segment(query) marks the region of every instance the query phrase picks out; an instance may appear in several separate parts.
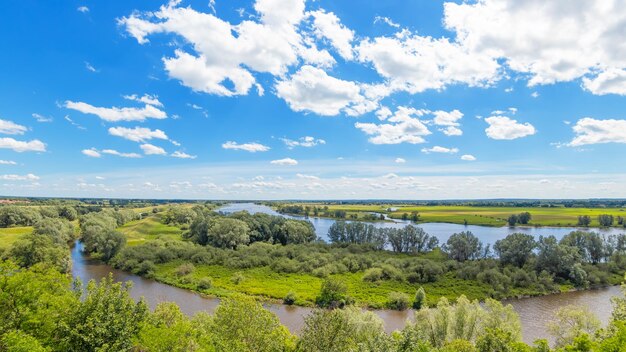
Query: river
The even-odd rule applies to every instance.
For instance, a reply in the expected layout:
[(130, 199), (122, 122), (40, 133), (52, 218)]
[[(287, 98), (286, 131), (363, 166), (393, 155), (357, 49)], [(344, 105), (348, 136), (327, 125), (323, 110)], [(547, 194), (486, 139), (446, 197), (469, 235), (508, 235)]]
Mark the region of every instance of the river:
[[(112, 273), (115, 280), (124, 282), (132, 281), (131, 295), (136, 299), (143, 297), (153, 309), (159, 302), (176, 302), (185, 314), (191, 315), (199, 311), (212, 312), (219, 303), (219, 299), (202, 296), (196, 293), (164, 284), (113, 268), (98, 261), (89, 259), (82, 254), (82, 246), (78, 241), (72, 250), (73, 272), (74, 277), (79, 277), (85, 282), (92, 279), (98, 280)], [(506, 300), (505, 303), (510, 303), (520, 315), (523, 339), (528, 344), (539, 338), (550, 338), (545, 325), (551, 320), (558, 309), (567, 305), (588, 306), (604, 324), (609, 321), (612, 309), (610, 298), (620, 294), (620, 287), (610, 287), (594, 290), (573, 292), (537, 297)], [(487, 233), (499, 240), (511, 232), (508, 228), (498, 228), (449, 224), (420, 224), (428, 233), (436, 236), (442, 241), (446, 240), (445, 230), (448, 236), (452, 233), (467, 230), (471, 231), (486, 243), (493, 243), (495, 238), (489, 238)], [(283, 325), (296, 334), (302, 329), (305, 316), (311, 312), (310, 308), (290, 306), (279, 304), (265, 304), (266, 308), (276, 314)], [(385, 329), (389, 332), (401, 329), (413, 315), (412, 311), (377, 310), (373, 311), (385, 321)], [(245, 210), (252, 212), (261, 211), (277, 215), (271, 208), (250, 204), (232, 204), (219, 210), (226, 212)], [(523, 228), (533, 235), (552, 234), (558, 237), (568, 233), (571, 229), (566, 230), (550, 228), (545, 233), (534, 228)], [(334, 220), (317, 218), (309, 220), (316, 226), (316, 231), (321, 238), (321, 229), (328, 229)], [(405, 226), (405, 223), (378, 222), (375, 226)], [(437, 233), (426, 229), (439, 229)]]

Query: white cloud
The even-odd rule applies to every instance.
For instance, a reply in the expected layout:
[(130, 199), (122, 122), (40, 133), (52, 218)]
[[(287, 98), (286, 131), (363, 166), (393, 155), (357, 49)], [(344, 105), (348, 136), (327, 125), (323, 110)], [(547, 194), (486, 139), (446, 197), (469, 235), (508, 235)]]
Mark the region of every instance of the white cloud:
[(459, 128), (460, 124), (458, 121), (463, 117), (463, 113), (456, 109), (450, 112), (444, 111), (433, 111), (432, 113), (435, 117), (433, 120), (434, 124), (440, 126), (444, 126), (445, 128), (440, 129), (445, 135), (450, 136), (460, 136), (464, 132)]
[(28, 129), (27, 127), (17, 124), (11, 121), (5, 120), (0, 119), (0, 133), (2, 134), (17, 135), (21, 135), (25, 133)]
[(112, 127), (108, 129), (110, 135), (121, 137), (128, 140), (136, 142), (142, 142), (153, 139), (157, 139), (168, 140), (167, 135), (163, 131), (158, 129), (152, 130), (148, 128), (138, 127), (133, 128), (117, 127)]
[(106, 154), (113, 155), (126, 158), (141, 158), (141, 155), (136, 153), (123, 153), (116, 150), (110, 149), (105, 149), (101, 151), (101, 153)]
[(459, 149), (457, 148), (450, 148), (438, 146), (434, 146), (431, 148), (425, 148), (421, 149), (422, 153), (427, 153), (425, 154), (434, 153), (440, 153), (453, 154), (458, 153)]
[(264, 152), (270, 150), (270, 147), (263, 145), (259, 143), (246, 143), (240, 144), (236, 142), (232, 141), (228, 141), (221, 145), (223, 149), (240, 150), (242, 150), (250, 152)]
[(406, 160), (403, 158), (396, 158), (395, 161), (395, 163), (406, 163)]
[(296, 176), (297, 177), (301, 179), (312, 180), (320, 180), (320, 178), (316, 176), (303, 174), (297, 173)]
[(19, 141), (12, 138), (0, 138), (0, 149), (11, 149), (17, 152), (33, 151), (38, 152), (46, 152), (46, 145), (39, 140), (23, 141)]
[(82, 154), (86, 155), (87, 156), (95, 158), (99, 158), (101, 157), (101, 153), (94, 148), (89, 148), (91, 149), (86, 149), (82, 150)]
[(188, 154), (180, 151), (176, 151), (171, 154), (172, 157), (184, 159), (194, 159), (198, 156)]
[(85, 61), (84, 64), (85, 62), (85, 67), (88, 71), (96, 73), (99, 72), (95, 67), (88, 62)]
[(78, 111), (87, 114), (92, 114), (97, 116), (103, 120), (110, 122), (129, 121), (143, 121), (148, 118), (161, 119), (167, 118), (167, 113), (152, 105), (146, 105), (142, 108), (126, 107), (122, 108), (114, 107), (108, 108), (102, 107), (98, 107), (82, 102), (65, 101), (65, 106), (66, 108)]
[(361, 41), (357, 49), (360, 61), (364, 63), (370, 63), (379, 75), (389, 80), (394, 90), (403, 90), (413, 94), (422, 92), (429, 89), (443, 89), (447, 84), (464, 83), (473, 86), (481, 86), (488, 85), (497, 80), (499, 74), (497, 61), (486, 55), (472, 54), (459, 45), (450, 41), (446, 38), (435, 39), (430, 37), (422, 37), (406, 30), (392, 37), (378, 37)]
[(583, 87), (594, 94), (599, 95), (611, 94), (626, 95), (626, 69), (608, 69), (593, 78), (583, 78)]
[(375, 109), (377, 104), (371, 106), (360, 93), (361, 89), (356, 83), (335, 78), (330, 76), (323, 70), (311, 66), (305, 65), (288, 79), (279, 81), (276, 85), (276, 92), (279, 97), (285, 100), (294, 111), (310, 111), (320, 115), (329, 116), (336, 115), (343, 111), (349, 114), (361, 114)]
[(40, 179), (40, 177), (35, 175), (31, 173), (30, 173), (26, 175), (22, 175), (10, 174), (0, 176), (0, 179), (10, 181), (35, 181)]
[(133, 94), (131, 95), (127, 95), (123, 96), (123, 98), (129, 100), (143, 103), (149, 105), (157, 106), (159, 107), (163, 107), (163, 104), (158, 100), (158, 96), (154, 95), (145, 94), (142, 96), (138, 96), (137, 94)]
[(32, 116), (32, 117), (36, 119), (37, 122), (44, 123), (51, 122), (54, 120), (50, 117), (47, 117), (37, 113), (33, 113)]
[(16, 165), (18, 164), (14, 161), (0, 160), (0, 165)]
[(474, 156), (469, 154), (466, 154), (461, 156), (461, 160), (468, 161), (474, 161), (476, 160), (476, 156), (475, 158)]
[(531, 97), (536, 98), (537, 98), (541, 95), (536, 91), (535, 91), (531, 93)]
[(567, 145), (572, 146), (579, 146), (592, 144), (609, 143), (626, 143), (626, 120), (618, 120), (614, 119), (600, 120), (588, 117), (586, 117), (577, 121), (575, 125), (572, 128), (576, 135), (574, 139)]
[(382, 22), (390, 26), (395, 28), (399, 28), (400, 26), (400, 25), (396, 23), (388, 17), (378, 16), (376, 16), (374, 20), (374, 24), (379, 23), (377, 22)]
[(529, 123), (521, 123), (508, 117), (502, 116), (492, 116), (484, 119), (490, 126), (485, 130), (488, 137), (497, 140), (510, 140), (528, 136), (536, 133), (534, 126)]
[(146, 155), (167, 155), (166, 151), (162, 148), (151, 144), (146, 143), (141, 145), (140, 146), (140, 147)]
[(70, 118), (69, 115), (65, 115), (64, 118), (64, 119), (72, 125), (79, 129), (84, 130), (86, 130), (86, 128), (77, 123)]
[(344, 59), (349, 60), (353, 60), (352, 42), (354, 38), (354, 31), (351, 30), (342, 25), (340, 19), (332, 12), (326, 12), (322, 10), (310, 12), (314, 19), (313, 23), (315, 30), (315, 34), (319, 37), (328, 39), (331, 44)]
[(304, 136), (306, 137), (301, 137), (297, 140), (293, 140), (285, 138), (280, 139), (284, 142), (288, 149), (292, 149), (295, 147), (312, 147), (322, 144), (320, 145), (326, 144), (325, 140), (321, 139), (317, 139), (313, 137), (309, 136)]
[(86, 6), (81, 6), (77, 8), (77, 12), (78, 11), (82, 13), (86, 13), (90, 11), (88, 7)]
[(298, 161), (291, 158), (283, 158), (285, 159), (273, 160), (270, 163), (274, 165), (289, 166), (294, 166), (298, 164)]
[(419, 118), (424, 115), (427, 111), (406, 107), (399, 107), (394, 115), (388, 118), (387, 123), (381, 124), (355, 122), (355, 127), (361, 130), (368, 135), (370, 135), (369, 142), (375, 144), (395, 144), (404, 143), (417, 144), (425, 142), (424, 136), (431, 134), (427, 127)]
[(455, 31), (459, 42), (471, 52), (475, 54), (486, 54), (492, 57), (505, 59), (508, 66), (513, 70), (532, 75), (528, 85), (547, 84), (563, 81), (571, 81), (590, 74), (606, 72), (616, 68), (626, 68), (626, 46), (615, 44), (624, 42), (624, 34), (622, 30), (626, 16), (624, 4), (620, 1), (579, 1), (561, 0), (549, 1), (485, 0), (484, 1), (459, 3), (447, 2), (444, 6), (445, 17), (444, 22), (448, 29)]

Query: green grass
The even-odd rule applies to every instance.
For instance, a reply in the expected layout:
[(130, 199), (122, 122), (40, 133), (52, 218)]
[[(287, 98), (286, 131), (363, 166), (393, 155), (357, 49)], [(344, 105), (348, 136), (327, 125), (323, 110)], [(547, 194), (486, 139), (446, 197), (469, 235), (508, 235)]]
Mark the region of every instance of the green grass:
[(11, 227), (9, 228), (0, 228), (0, 248), (8, 248), (16, 241), (24, 235), (31, 233), (33, 229), (32, 227)]
[(153, 214), (143, 219), (130, 222), (118, 228), (118, 230), (127, 237), (127, 243), (130, 247), (144, 242), (148, 240), (152, 240), (161, 238), (165, 238), (179, 240), (181, 237), (183, 230), (177, 227), (168, 225), (161, 223), (160, 214)]
[[(626, 210), (622, 208), (572, 208), (556, 207), (552, 208), (534, 207), (487, 207), (446, 205), (448, 206), (406, 206), (389, 204), (385, 205), (367, 205), (350, 204), (346, 205), (327, 205), (330, 211), (343, 210), (349, 214), (356, 213), (361, 215), (366, 212), (375, 212), (384, 213), (392, 218), (401, 219), (404, 212), (410, 216), (412, 212), (418, 212), (420, 216), (420, 222), (430, 222), (464, 224), (466, 220), (469, 225), (496, 226), (506, 226), (508, 217), (513, 214), (517, 214), (527, 211), (531, 213), (532, 219), (528, 226), (552, 226), (556, 227), (577, 226), (578, 216), (585, 215), (591, 216), (591, 227), (599, 226), (597, 218), (599, 214), (609, 214), (615, 217), (621, 216), (626, 218)], [(323, 203), (298, 203), (298, 205), (324, 207)], [(388, 208), (396, 208), (391, 213)]]

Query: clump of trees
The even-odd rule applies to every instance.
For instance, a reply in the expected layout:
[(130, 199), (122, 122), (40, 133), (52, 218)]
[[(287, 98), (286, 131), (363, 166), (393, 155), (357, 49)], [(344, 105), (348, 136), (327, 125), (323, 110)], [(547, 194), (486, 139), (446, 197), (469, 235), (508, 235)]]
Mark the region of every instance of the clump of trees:
[(511, 226), (515, 226), (516, 224), (520, 224), (525, 225), (529, 223), (532, 218), (532, 215), (528, 212), (522, 212), (522, 213), (510, 215), (508, 219), (507, 218), (507, 223)]
[(374, 249), (383, 250), (388, 244), (395, 253), (422, 253), (431, 251), (438, 246), (438, 239), (429, 235), (421, 228), (410, 225), (402, 228), (377, 228), (372, 225), (361, 222), (347, 222), (339, 221), (330, 226), (328, 235), (332, 243), (337, 243), (364, 244), (372, 246)]
[(140, 215), (130, 210), (114, 210), (108, 209), (100, 212), (89, 213), (80, 217), (81, 240), (84, 245), (84, 251), (96, 255), (101, 259), (107, 262), (111, 260), (124, 246), (126, 242), (125, 236), (118, 232), (116, 228), (123, 225), (128, 222), (139, 219)]

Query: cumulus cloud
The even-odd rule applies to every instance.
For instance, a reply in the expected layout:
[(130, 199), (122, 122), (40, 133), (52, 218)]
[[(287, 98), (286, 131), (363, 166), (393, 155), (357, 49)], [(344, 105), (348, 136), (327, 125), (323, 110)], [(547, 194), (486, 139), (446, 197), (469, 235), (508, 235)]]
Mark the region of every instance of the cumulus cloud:
[(6, 160), (0, 160), (0, 165), (16, 165), (18, 164), (14, 161)]
[(434, 153), (440, 153), (453, 154), (458, 153), (459, 149), (457, 148), (450, 148), (438, 146), (435, 146), (431, 148), (423, 148), (421, 149), (422, 153), (427, 153), (425, 154)]
[(334, 13), (321, 10), (310, 12), (310, 13), (314, 19), (313, 23), (315, 30), (315, 34), (319, 37), (326, 38), (342, 57), (347, 60), (353, 59), (352, 42), (354, 38), (354, 31), (351, 30), (343, 25), (338, 17)]
[(176, 151), (172, 153), (171, 156), (175, 158), (186, 159), (194, 159), (198, 156), (188, 154), (180, 151)]
[(395, 163), (404, 163), (407, 161), (403, 158), (396, 158), (395, 161)]
[[(559, 0), (551, 1), (483, 0), (485, 1), (459, 3), (447, 2), (444, 6), (445, 17), (444, 22), (447, 28), (456, 32), (458, 42), (473, 54), (484, 54), (491, 57), (505, 59), (507, 65), (510, 69), (530, 75), (529, 85), (546, 84), (573, 80), (589, 74), (612, 72), (616, 68), (626, 68), (626, 45), (615, 45), (624, 41), (623, 27), (625, 18), (624, 5), (621, 1), (581, 1)], [(587, 87), (593, 92), (593, 87)]]
[(285, 159), (272, 160), (270, 163), (274, 165), (289, 166), (294, 166), (298, 164), (298, 161), (294, 159), (290, 158), (283, 158)]
[(81, 6), (77, 8), (77, 11), (82, 12), (80, 13), (85, 13), (89, 12), (89, 8), (86, 6)]
[(390, 26), (395, 28), (399, 28), (401, 26), (388, 17), (380, 16), (376, 16), (374, 20), (374, 24), (381, 22), (382, 22)]
[(573, 147), (592, 144), (609, 143), (626, 143), (626, 120), (618, 120), (614, 119), (600, 120), (588, 117), (586, 117), (577, 121), (577, 122), (572, 128), (576, 135), (574, 138), (568, 145)]
[(47, 117), (43, 115), (37, 113), (33, 113), (32, 116), (37, 122), (43, 123), (52, 122), (53, 120), (51, 117)]
[(120, 152), (116, 150), (110, 149), (105, 149), (101, 151), (102, 154), (106, 154), (113, 155), (126, 158), (141, 158), (141, 155), (136, 153), (128, 153)]
[(35, 175), (31, 173), (30, 173), (26, 175), (21, 175), (9, 174), (0, 176), (1, 180), (14, 181), (35, 181), (40, 179), (40, 177)]
[(278, 96), (286, 101), (293, 111), (308, 111), (325, 116), (331, 116), (336, 115), (343, 111), (352, 114), (359, 114), (375, 109), (376, 105), (370, 106), (361, 94), (361, 89), (356, 83), (335, 78), (330, 76), (323, 70), (312, 66), (306, 65), (288, 79), (279, 81), (276, 85), (276, 91)]
[(520, 123), (515, 120), (505, 116), (492, 116), (484, 119), (490, 125), (485, 131), (488, 137), (497, 140), (511, 140), (528, 136), (536, 133), (534, 126), (529, 123)]
[(12, 138), (0, 138), (0, 149), (11, 149), (17, 152), (24, 152), (28, 151), (41, 152), (46, 152), (46, 145), (39, 140), (23, 141), (19, 141)]
[(593, 78), (583, 78), (583, 84), (584, 88), (596, 95), (604, 95), (609, 94), (626, 95), (626, 70), (622, 69), (608, 69)]
[(419, 118), (424, 115), (428, 111), (405, 107), (399, 107), (394, 115), (388, 118), (385, 123), (378, 124), (372, 123), (355, 123), (355, 127), (361, 130), (368, 135), (370, 135), (369, 142), (375, 144), (395, 144), (404, 143), (417, 144), (425, 142), (424, 136), (431, 134), (427, 127)]
[(89, 149), (85, 149), (81, 151), (84, 155), (95, 158), (99, 158), (101, 157), (101, 153), (97, 150), (95, 148), (91, 148)]
[(167, 113), (152, 105), (145, 105), (143, 108), (127, 107), (120, 108), (116, 107), (107, 108), (103, 107), (98, 107), (82, 102), (65, 101), (65, 106), (66, 108), (78, 111), (87, 114), (95, 115), (108, 122), (133, 121), (143, 121), (148, 118), (161, 119), (167, 118)]
[(476, 160), (476, 156), (475, 158), (474, 156), (469, 154), (466, 154), (461, 156), (461, 160), (468, 161), (474, 161)]
[(146, 141), (152, 139), (157, 139), (168, 140), (167, 135), (163, 131), (158, 129), (152, 130), (148, 128), (138, 127), (133, 128), (117, 127), (112, 127), (108, 129), (110, 135), (121, 137), (128, 140), (136, 142), (141, 142)]
[(256, 142), (252, 143), (246, 143), (240, 144), (236, 142), (232, 141), (228, 141), (221, 145), (223, 149), (238, 150), (242, 150), (254, 153), (255, 152), (264, 152), (270, 150), (270, 147), (264, 145)]
[(143, 103), (149, 105), (157, 106), (159, 107), (163, 107), (163, 104), (158, 100), (158, 96), (156, 95), (145, 94), (142, 96), (140, 96), (136, 94), (131, 94), (133, 95), (127, 95), (123, 96), (123, 98), (129, 100)]
[(297, 140), (293, 140), (285, 138), (280, 139), (284, 142), (288, 149), (292, 149), (295, 147), (307, 147), (307, 148), (316, 146), (322, 144), (326, 144), (326, 141), (322, 139), (317, 139), (313, 137), (309, 136), (304, 136), (306, 137), (302, 137)]
[(458, 136), (462, 135), (462, 130), (459, 128), (460, 124), (458, 121), (463, 117), (463, 113), (456, 109), (450, 112), (444, 111), (434, 111), (431, 113), (435, 116), (433, 120), (434, 125), (442, 126), (445, 128), (440, 129), (445, 135), (450, 136)]
[(21, 135), (25, 133), (28, 129), (27, 127), (17, 124), (11, 121), (5, 120), (0, 119), (0, 134), (19, 135)]
[(167, 155), (166, 151), (162, 148), (151, 144), (146, 143), (141, 145), (140, 146), (140, 147), (146, 155)]

